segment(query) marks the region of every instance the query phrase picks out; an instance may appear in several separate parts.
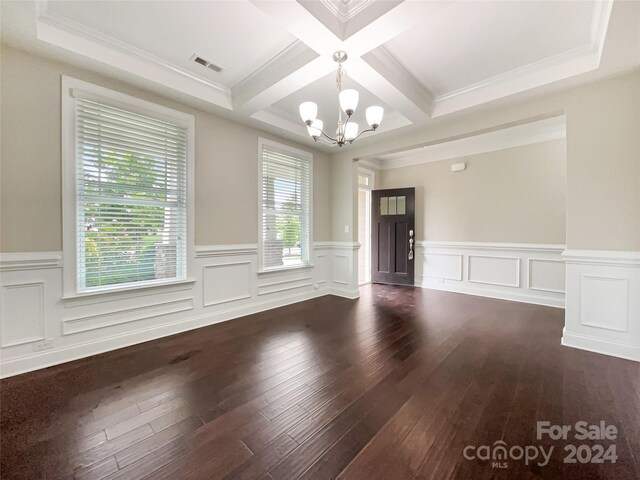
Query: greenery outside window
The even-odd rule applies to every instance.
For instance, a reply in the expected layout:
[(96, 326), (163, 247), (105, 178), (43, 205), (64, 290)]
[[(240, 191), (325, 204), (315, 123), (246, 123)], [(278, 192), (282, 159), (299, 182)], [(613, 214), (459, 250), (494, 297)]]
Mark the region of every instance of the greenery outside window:
[[(66, 216), (72, 209), (74, 222), (66, 222), (65, 245), (69, 237), (73, 239), (74, 289), (64, 288), (69, 293), (81, 294), (183, 281), (187, 280), (190, 227), (188, 179), (192, 117), (178, 114), (175, 119), (162, 114), (166, 109), (111, 92), (113, 97), (100, 88), (89, 85), (88, 91), (75, 88), (66, 93), (72, 98), (69, 102), (67, 116), (72, 128), (67, 139), (73, 143), (73, 149), (66, 149), (67, 175), (65, 196), (76, 199), (73, 208), (65, 208)], [(98, 95), (92, 92), (93, 88), (101, 90)], [(65, 265), (69, 250), (65, 248)], [(66, 84), (78, 81), (69, 78)]]
[(262, 271), (308, 266), (310, 262), (311, 224), (311, 187), (312, 157), (309, 153), (262, 139), (260, 139), (260, 266)]

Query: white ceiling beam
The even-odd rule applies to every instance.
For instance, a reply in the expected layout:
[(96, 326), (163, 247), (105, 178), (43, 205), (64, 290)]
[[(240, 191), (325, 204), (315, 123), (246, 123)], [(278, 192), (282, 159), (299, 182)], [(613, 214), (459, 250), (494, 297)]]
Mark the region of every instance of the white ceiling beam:
[(404, 68), (397, 60), (383, 45), (366, 54), (361, 58), (369, 65), (380, 75), (386, 79), (391, 85), (405, 96), (414, 104), (426, 115), (430, 116), (434, 98), (431, 92), (429, 91)]
[[(252, 81), (242, 82), (238, 87), (234, 87), (234, 107), (240, 111), (252, 115), (329, 73), (336, 68), (330, 58), (335, 50), (346, 50), (350, 58), (345, 65), (349, 75), (413, 123), (422, 123), (428, 119), (431, 106), (431, 96), (417, 81), (388, 54), (386, 65), (372, 57), (370, 61), (376, 68), (363, 61), (360, 57), (414, 26), (427, 16), (452, 3), (448, 1), (436, 2), (404, 1), (371, 22), (344, 42), (302, 5), (295, 1), (261, 1), (253, 0), (253, 4), (285, 28), (300, 41), (316, 52), (320, 56), (305, 65), (286, 66), (286, 61), (281, 62), (275, 61), (269, 69), (281, 77), (273, 83), (260, 70), (251, 75)], [(283, 70), (289, 73), (282, 77)]]
[(415, 96), (405, 91), (381, 74), (364, 60), (360, 58), (350, 60), (347, 70), (348, 75), (376, 96), (381, 99), (393, 109), (400, 113), (414, 124), (421, 124), (428, 120), (429, 104), (416, 103)]
[(272, 105), (287, 96), (335, 70), (335, 64), (332, 59), (325, 56), (320, 56), (305, 65), (273, 83), (268, 84), (264, 89), (260, 90), (254, 91), (254, 95), (247, 99), (241, 104), (236, 104), (234, 110), (251, 116), (257, 112)]
[(331, 56), (335, 51), (341, 49), (342, 41), (329, 29), (323, 24), (310, 12), (295, 0), (277, 1), (266, 1), (252, 0), (253, 4), (273, 19), (276, 23), (284, 28), (319, 54)]

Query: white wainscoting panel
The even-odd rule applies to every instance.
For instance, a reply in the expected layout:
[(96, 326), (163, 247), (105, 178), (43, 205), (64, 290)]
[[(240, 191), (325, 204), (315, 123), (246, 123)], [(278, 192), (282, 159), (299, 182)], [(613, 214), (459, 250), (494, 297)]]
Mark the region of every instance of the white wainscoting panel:
[(623, 332), (628, 331), (628, 302), (629, 280), (625, 278), (616, 278), (583, 274), (580, 291), (581, 301), (581, 325)]
[(566, 278), (564, 261), (559, 259), (528, 258), (528, 288), (532, 290), (537, 290), (545, 292), (565, 293), (565, 284)]
[[(2, 304), (0, 309), (1, 337), (0, 374), (4, 377), (61, 363), (251, 314), (328, 294), (357, 298), (357, 243), (321, 242), (314, 244), (311, 266), (305, 268), (258, 273), (258, 253), (256, 244), (196, 246), (193, 278), (175, 284), (64, 298), (62, 291), (62, 257), (60, 252), (27, 252), (0, 255), (1, 284), (0, 291)], [(336, 279), (333, 266), (338, 265)]]
[(349, 256), (346, 254), (334, 254), (333, 259), (333, 268), (334, 276), (333, 281), (338, 284), (345, 285), (349, 285), (350, 276), (349, 271), (350, 267)]
[(564, 307), (564, 265), (561, 255), (565, 245), (488, 243), (472, 242), (451, 242), (417, 241), (416, 246), (416, 285), (421, 287), (558, 307)]
[(426, 277), (450, 280), (462, 281), (463, 269), (463, 255), (455, 253), (424, 253), (424, 262), (420, 264), (418, 272)]
[(253, 287), (253, 276), (252, 261), (248, 260), (216, 264), (207, 264), (203, 266), (203, 305), (206, 307), (251, 298)]
[(520, 284), (520, 257), (508, 257), (485, 255), (467, 255), (468, 269), (468, 281), (474, 283), (480, 283), (484, 284), (519, 288)]
[(592, 251), (565, 250), (564, 257), (567, 268), (567, 303), (565, 327), (562, 341), (564, 345), (633, 360), (640, 361), (640, 252)]
[(32, 283), (12, 283), (1, 285), (1, 317), (6, 320), (2, 322), (2, 348), (16, 346), (45, 339), (45, 328), (44, 291), (45, 287), (44, 282), (36, 282)]

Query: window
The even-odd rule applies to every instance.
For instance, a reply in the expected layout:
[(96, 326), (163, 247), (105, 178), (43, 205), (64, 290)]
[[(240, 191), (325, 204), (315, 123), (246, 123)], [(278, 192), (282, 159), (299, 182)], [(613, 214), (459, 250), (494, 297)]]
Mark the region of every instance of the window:
[[(188, 176), (193, 117), (166, 109), (72, 79), (65, 79), (63, 86), (68, 97), (65, 128), (74, 148), (65, 148), (66, 175), (65, 198), (74, 200), (74, 205), (65, 205), (65, 216), (73, 212), (73, 222), (65, 222), (65, 265), (68, 257), (73, 258), (74, 279), (68, 271), (65, 275), (74, 289), (65, 284), (66, 293), (88, 293), (187, 280), (189, 247)], [(81, 83), (83, 88), (68, 88), (70, 84)], [(67, 195), (69, 188), (75, 195)]]
[(311, 226), (311, 184), (312, 154), (261, 139), (259, 143), (260, 161), (260, 229), (261, 233), (260, 244), (260, 264), (263, 271), (283, 268), (304, 266), (310, 264)]

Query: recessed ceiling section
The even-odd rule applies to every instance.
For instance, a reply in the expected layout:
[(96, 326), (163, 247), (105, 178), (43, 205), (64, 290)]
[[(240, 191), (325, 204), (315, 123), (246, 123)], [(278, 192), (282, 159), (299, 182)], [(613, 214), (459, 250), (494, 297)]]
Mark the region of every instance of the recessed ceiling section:
[(480, 2), (457, 2), (448, 8), (442, 9), (419, 25), (390, 40), (384, 46), (435, 98), (432, 114), (438, 116), (533, 88), (597, 68), (612, 6), (612, 1), (592, 2), (546, 2), (532, 1), (510, 2)]
[(341, 40), (345, 40), (388, 12), (399, 4), (404, 0), (390, 0), (379, 2), (371, 0), (296, 0), (301, 5), (336, 36)]
[[(296, 39), (248, 2), (167, 2), (109, 1), (92, 2), (80, 1), (48, 1), (47, 7), (48, 12), (100, 34), (112, 38), (141, 51), (147, 52), (176, 66), (205, 77), (229, 89), (290, 44)], [(200, 56), (217, 65), (224, 67), (224, 71), (218, 73), (201, 69), (190, 60), (195, 52)]]

